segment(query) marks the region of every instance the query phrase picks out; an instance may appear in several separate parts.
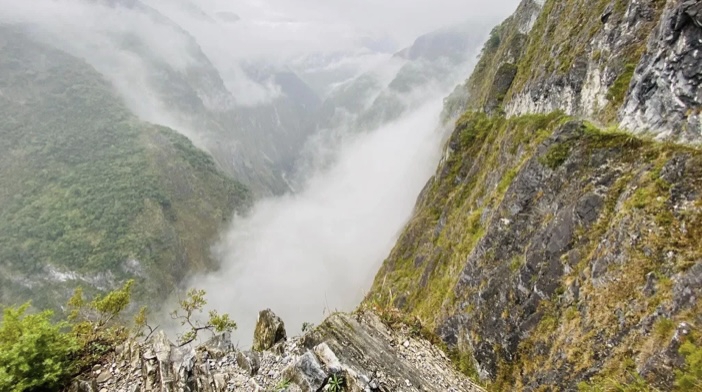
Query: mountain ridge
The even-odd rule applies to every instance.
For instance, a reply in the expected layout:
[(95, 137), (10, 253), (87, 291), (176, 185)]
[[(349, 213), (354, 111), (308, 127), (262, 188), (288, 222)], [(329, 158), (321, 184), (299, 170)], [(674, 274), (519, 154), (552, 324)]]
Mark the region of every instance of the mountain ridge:
[[(382, 267), (364, 303), (396, 308), (421, 320), (440, 337), (464, 369), (496, 390), (594, 390), (628, 388), (634, 390), (685, 389), (677, 378), (688, 358), (679, 347), (702, 347), (698, 331), (691, 326), (700, 325), (700, 250), (692, 228), (700, 226), (700, 152), (695, 146), (698, 142), (697, 114), (702, 102), (691, 97), (699, 93), (698, 36), (702, 31), (694, 21), (697, 3), (688, 1), (543, 1), (523, 0), (514, 14), (493, 30), (469, 79), (446, 100), (445, 115), (462, 112), (438, 170), (418, 199), (415, 214)], [(635, 120), (645, 125), (622, 129)], [(676, 23), (680, 15), (689, 15), (684, 24)], [(647, 75), (656, 68), (658, 80)], [(666, 38), (672, 28), (677, 37)]]

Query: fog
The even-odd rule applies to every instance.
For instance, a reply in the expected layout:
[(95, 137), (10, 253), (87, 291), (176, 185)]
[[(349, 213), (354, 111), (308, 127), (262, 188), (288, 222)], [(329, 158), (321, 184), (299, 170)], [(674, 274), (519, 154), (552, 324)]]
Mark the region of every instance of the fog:
[(383, 258), (388, 254), (398, 234), (411, 212), (417, 196), (434, 169), (438, 160), (443, 133), (438, 127), (442, 96), (434, 96), (424, 106), (399, 120), (374, 131), (352, 138), (340, 149), (337, 161), (329, 168), (316, 173), (298, 194), (260, 201), (249, 217), (236, 219), (215, 251), (223, 262), (221, 271), (192, 280), (190, 286), (206, 288), (213, 308), (233, 314), (240, 325), (236, 335), (244, 346), (250, 343), (256, 316), (259, 310), (270, 308), (284, 319), (291, 333), (299, 332), (303, 322), (319, 322), (326, 313), (336, 310), (350, 310), (359, 304)]
[[(392, 54), (410, 45), (418, 36), (456, 23), (475, 22), (477, 35), (486, 36), (489, 27), (508, 15), (520, 0), (358, 0), (353, 2), (338, 0), (49, 0), (0, 0), (0, 23), (28, 25), (37, 38), (85, 60), (110, 81), (130, 109), (143, 120), (166, 125), (188, 136), (200, 148), (231, 141), (213, 140), (201, 128), (207, 120), (194, 121), (188, 113), (170, 104), (169, 83), (156, 83), (171, 72), (190, 85), (211, 115), (236, 107), (261, 107), (284, 95), (267, 70), (293, 70), (322, 97), (371, 69), (387, 85), (404, 62), (392, 59)], [(306, 147), (300, 149), (302, 180), (290, 193), (257, 201), (249, 215), (235, 217), (212, 250), (221, 266), (217, 272), (191, 278), (186, 285), (206, 289), (211, 307), (230, 314), (239, 324), (237, 336), (243, 346), (249, 345), (258, 310), (270, 307), (284, 319), (291, 333), (299, 332), (302, 322), (319, 322), (325, 314), (335, 310), (350, 310), (356, 307), (410, 216), (417, 196), (437, 166), (446, 130), (439, 127), (442, 100), (452, 89), (429, 84), (399, 97), (413, 106), (398, 119), (374, 129), (354, 129), (353, 119), (360, 113), (348, 112), (348, 119), (330, 129), (308, 131)], [(355, 97), (366, 110), (380, 90), (366, 96)], [(467, 70), (458, 69), (456, 83), (468, 76)]]

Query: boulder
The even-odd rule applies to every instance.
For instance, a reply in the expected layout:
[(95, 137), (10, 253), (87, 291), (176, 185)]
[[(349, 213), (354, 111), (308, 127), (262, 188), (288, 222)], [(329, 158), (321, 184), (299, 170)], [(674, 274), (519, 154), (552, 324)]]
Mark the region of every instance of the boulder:
[(283, 374), (285, 379), (289, 380), (301, 388), (302, 392), (316, 392), (323, 386), (327, 378), (327, 374), (325, 373), (316, 357), (311, 351), (308, 351), (295, 362), (284, 369)]
[(264, 351), (270, 349), (277, 343), (286, 340), (287, 337), (283, 321), (269, 309), (267, 309), (260, 312), (258, 317), (254, 335), (253, 350), (258, 351)]

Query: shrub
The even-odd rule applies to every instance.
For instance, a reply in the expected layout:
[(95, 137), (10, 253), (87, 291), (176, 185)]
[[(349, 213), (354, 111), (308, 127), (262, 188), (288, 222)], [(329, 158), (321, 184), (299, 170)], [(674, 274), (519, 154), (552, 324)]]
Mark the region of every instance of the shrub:
[(689, 341), (681, 346), (679, 352), (685, 357), (686, 363), (684, 370), (680, 370), (676, 372), (676, 387), (681, 391), (689, 391), (702, 389), (702, 348)]
[(64, 331), (67, 326), (65, 323), (51, 323), (52, 311), (47, 311), (36, 314), (25, 314), (30, 304), (26, 304), (17, 308), (9, 307), (4, 310), (4, 318), (0, 326), (0, 391), (10, 391), (15, 392), (48, 390), (57, 389), (71, 373), (72, 356), (78, 349), (78, 344), (73, 335)]
[(215, 310), (209, 311), (209, 317), (205, 322), (201, 322), (197, 317), (198, 313), (202, 313), (203, 309), (207, 303), (204, 290), (191, 289), (186, 293), (186, 298), (179, 301), (180, 308), (171, 312), (171, 317), (180, 322), (182, 326), (185, 326), (188, 330), (179, 336), (178, 343), (181, 346), (187, 345), (196, 340), (200, 331), (208, 331), (212, 333), (230, 332), (237, 328), (237, 324), (232, 320), (228, 314), (220, 314)]

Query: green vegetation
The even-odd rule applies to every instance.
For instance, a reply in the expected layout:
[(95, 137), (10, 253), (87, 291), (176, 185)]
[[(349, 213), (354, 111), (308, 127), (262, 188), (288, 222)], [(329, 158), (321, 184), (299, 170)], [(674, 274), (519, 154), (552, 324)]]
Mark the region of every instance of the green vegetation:
[[(470, 343), (447, 348), (456, 366), (472, 378), (477, 376), (470, 348), (490, 335), (482, 323), (488, 318), (490, 327), (511, 334), (525, 318), (516, 302), (516, 282), (523, 282), (528, 249), (542, 246), (531, 242), (513, 250), (485, 234), (509, 230), (515, 217), (503, 215), (519, 197), (514, 181), (521, 178), (542, 178), (546, 185), (551, 180), (564, 190), (555, 197), (537, 189), (524, 204), (537, 207), (545, 196), (547, 208), (535, 207), (524, 215), (539, 214), (529, 221), (530, 232), (516, 231), (508, 237), (510, 242), (534, 232), (545, 233), (549, 225), (561, 225), (563, 220), (553, 221), (561, 208), (573, 208), (580, 199), (595, 192), (603, 199), (596, 221), (585, 227), (576, 222), (571, 240), (573, 252), (558, 255), (563, 265), (570, 265), (556, 283), (551, 298), (539, 301), (539, 322), (520, 342), (510, 361), (501, 357), (500, 341), (490, 341), (498, 356), (498, 373), (488, 385), (489, 390), (521, 389), (536, 384), (542, 375), (568, 368), (559, 385), (574, 388), (582, 375), (596, 367), (600, 371), (580, 386), (582, 390), (656, 390), (655, 381), (637, 373), (636, 364), (643, 363), (669, 344), (675, 325), (683, 321), (699, 321), (699, 305), (654, 321), (651, 334), (640, 335), (640, 323), (660, 306), (671, 307), (674, 274), (689, 269), (702, 254), (697, 236), (702, 235), (702, 201), (683, 211), (675, 210), (671, 201), (672, 190), (679, 186), (662, 179), (663, 166), (677, 159), (686, 158), (685, 189), (702, 189), (702, 154), (696, 149), (643, 139), (616, 129), (602, 130), (590, 123), (570, 123), (556, 136), (552, 132), (571, 119), (561, 113), (507, 118), (469, 111), (459, 118), (449, 144), (451, 150), (417, 204), (417, 211), (379, 272), (365, 303), (379, 309), (400, 307), (404, 315), (386, 317), (391, 323), (393, 319), (418, 320), (421, 330), (435, 331), (446, 318), (458, 313), (467, 319), (466, 330), (459, 331)], [(619, 251), (623, 261), (609, 262), (598, 281), (592, 280), (594, 263)], [(643, 289), (651, 272), (655, 277), (654, 293), (645, 295)], [(580, 299), (569, 299), (569, 287), (578, 284)], [(637, 233), (637, 241), (621, 240), (622, 233)], [(532, 273), (527, 284), (539, 284), (540, 274)], [(688, 355), (688, 369), (695, 368), (695, 355)], [(566, 159), (569, 164), (563, 171), (547, 172), (562, 166)], [(621, 339), (615, 347), (605, 347), (606, 342)], [(694, 371), (681, 369), (687, 376)], [(554, 210), (554, 199), (560, 206)]]
[(571, 147), (568, 143), (556, 143), (549, 148), (547, 152), (544, 156), (540, 157), (540, 162), (551, 169), (554, 170), (566, 161), (570, 153)]
[(676, 378), (675, 385), (679, 391), (683, 391), (702, 390), (702, 346), (694, 344), (692, 340), (688, 340), (681, 346), (679, 351), (685, 357), (685, 369), (676, 371)]
[(618, 107), (622, 104), (627, 92), (629, 88), (629, 85), (634, 74), (635, 68), (635, 64), (626, 64), (623, 72), (617, 77), (607, 93), (607, 98), (614, 107)]
[(66, 323), (52, 324), (52, 311), (47, 311), (36, 314), (26, 314), (29, 305), (26, 304), (18, 308), (5, 308), (0, 328), (0, 391), (17, 392), (47, 390), (56, 390), (70, 375), (70, 369), (71, 357), (78, 351), (79, 347), (75, 336), (63, 332)]
[(344, 388), (345, 382), (344, 378), (343, 377), (336, 374), (334, 374), (329, 378), (328, 385), (328, 390), (331, 392), (342, 392)]
[[(0, 302), (17, 303), (32, 299), (35, 306), (58, 308), (67, 299), (76, 280), (101, 281), (101, 286), (139, 276), (139, 294), (147, 292), (150, 299), (162, 298), (188, 270), (213, 267), (209, 254), (210, 241), (235, 209), (245, 208), (249, 197), (245, 188), (220, 173), (210, 157), (193, 146), (189, 140), (169, 129), (141, 122), (132, 116), (97, 72), (78, 59), (35, 43), (18, 33), (3, 29), (12, 38), (0, 47), (0, 131), (3, 135), (0, 144), (0, 271)], [(46, 67), (34, 59), (47, 57)], [(26, 282), (34, 282), (31, 291)]]
[(274, 388), (274, 390), (277, 392), (281, 392), (286, 390), (291, 384), (290, 380), (284, 379), (283, 378)]
[(206, 303), (204, 290), (191, 289), (187, 292), (186, 298), (179, 300), (180, 309), (176, 309), (171, 313), (171, 317), (181, 323), (181, 326), (187, 326), (188, 330), (179, 336), (178, 341), (181, 346), (187, 345), (196, 340), (200, 331), (209, 331), (213, 333), (231, 331), (237, 328), (236, 323), (230, 319), (229, 314), (220, 314), (215, 310), (210, 310), (208, 320), (203, 323), (194, 317), (196, 314), (201, 313)]
[[(129, 280), (121, 288), (86, 301), (82, 289), (78, 288), (68, 303), (69, 314), (66, 320), (54, 321), (52, 311), (29, 314), (29, 303), (16, 307), (5, 307), (0, 327), (0, 391), (23, 392), (61, 390), (72, 377), (90, 369), (130, 336), (129, 321), (123, 316), (131, 301), (134, 281)], [(185, 345), (195, 340), (198, 331), (205, 330), (216, 332), (231, 331), (236, 326), (228, 314), (220, 314), (213, 310), (206, 325), (198, 324), (188, 316), (187, 324), (191, 329), (183, 335), (189, 337)], [(192, 289), (188, 293), (188, 298), (180, 302), (181, 308), (173, 313), (183, 312), (189, 316), (200, 311), (205, 304), (204, 291)], [(133, 336), (142, 336), (141, 331), (146, 325), (146, 311), (143, 307), (134, 320)]]

